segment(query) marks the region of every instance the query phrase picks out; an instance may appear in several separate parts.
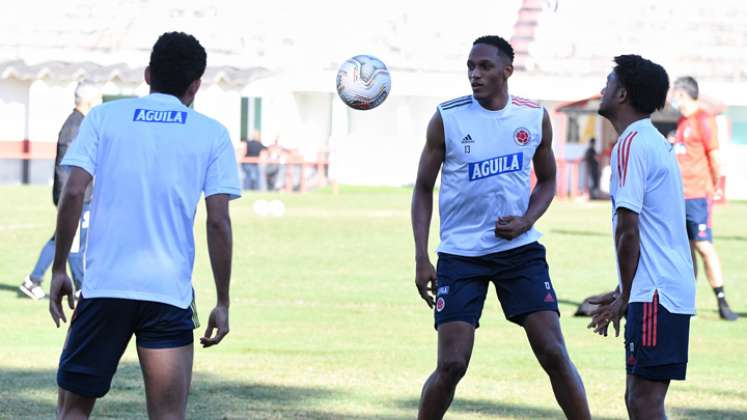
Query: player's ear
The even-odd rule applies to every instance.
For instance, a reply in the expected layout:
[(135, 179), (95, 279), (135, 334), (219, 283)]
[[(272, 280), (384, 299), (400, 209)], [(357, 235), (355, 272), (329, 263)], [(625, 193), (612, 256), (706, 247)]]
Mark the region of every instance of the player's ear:
[(513, 65), (513, 64), (509, 62), (505, 64), (503, 68), (504, 78), (507, 79), (512, 75), (514, 70)]
[(201, 85), (201, 79), (197, 79), (191, 83), (188, 87), (188, 94), (191, 96), (195, 96)]
[(619, 87), (617, 91), (617, 96), (616, 94), (619, 103), (623, 103), (627, 101), (628, 97), (628, 93), (626, 88), (624, 87)]
[(149, 66), (147, 66), (144, 71), (144, 77), (145, 81), (149, 86), (151, 83), (151, 74)]

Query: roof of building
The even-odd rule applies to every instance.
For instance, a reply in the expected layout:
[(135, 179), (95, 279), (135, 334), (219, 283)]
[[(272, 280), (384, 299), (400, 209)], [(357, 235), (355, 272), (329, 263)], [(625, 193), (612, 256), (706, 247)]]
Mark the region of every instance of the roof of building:
[[(30, 65), (23, 60), (12, 60), (0, 62), (0, 79), (36, 80), (43, 79), (62, 81), (88, 80), (99, 83), (104, 83), (117, 80), (127, 83), (143, 83), (144, 66), (132, 67), (124, 63), (120, 63), (108, 65), (103, 65), (90, 62), (69, 62), (53, 60)], [(227, 66), (208, 66), (202, 79), (208, 83), (224, 83), (234, 85), (243, 86), (256, 79), (270, 75), (270, 71), (261, 67), (245, 68), (239, 68)]]
[(574, 76), (579, 77), (604, 75), (610, 71), (613, 57), (621, 54), (636, 53), (664, 65), (672, 78), (685, 74), (712, 81), (747, 82), (747, 56), (744, 52), (747, 45), (747, 4), (742, 0), (721, 0), (717, 3), (700, 1), (664, 0), (627, 0), (623, 2), (610, 0), (524, 0), (515, 26), (513, 39), (517, 52), (517, 65), (523, 71), (535, 76)]

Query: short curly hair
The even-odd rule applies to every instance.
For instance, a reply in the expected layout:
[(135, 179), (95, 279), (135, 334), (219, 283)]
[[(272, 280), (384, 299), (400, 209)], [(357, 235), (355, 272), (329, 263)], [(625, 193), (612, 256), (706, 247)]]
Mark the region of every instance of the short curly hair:
[(205, 71), (207, 55), (205, 50), (196, 38), (189, 34), (181, 32), (168, 32), (161, 35), (154, 45), (151, 53), (149, 65), (150, 71), (150, 84), (152, 89), (157, 92), (174, 95), (180, 97), (184, 94), (191, 83), (201, 78)]
[(500, 56), (501, 55), (507, 58), (509, 62), (513, 62), (514, 58), (514, 52), (513, 48), (508, 41), (501, 37), (496, 35), (487, 35), (477, 38), (473, 43), (473, 45), (484, 44), (493, 46), (497, 48)]
[(614, 70), (620, 85), (626, 89), (632, 106), (637, 111), (647, 115), (664, 108), (669, 87), (669, 78), (664, 68), (660, 65), (638, 55), (621, 55), (614, 58), (615, 65)]

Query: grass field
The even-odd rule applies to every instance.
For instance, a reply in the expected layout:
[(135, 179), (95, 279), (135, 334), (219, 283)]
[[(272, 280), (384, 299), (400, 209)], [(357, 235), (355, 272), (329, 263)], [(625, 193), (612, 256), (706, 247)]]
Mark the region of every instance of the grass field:
[[(431, 313), (417, 295), (413, 282), (413, 249), (409, 223), (409, 189), (343, 189), (338, 196), (326, 191), (301, 195), (248, 195), (231, 205), (235, 240), (230, 335), (216, 348), (196, 350), (188, 417), (196, 419), (414, 419), (421, 385), (435, 364), (435, 337)], [(0, 419), (52, 418), (56, 401), (55, 371), (66, 330), (54, 328), (45, 303), (18, 297), (17, 286), (31, 269), (40, 248), (53, 230), (54, 214), (48, 187), (1, 187), (0, 197), (0, 302), (3, 330), (0, 340)], [(611, 288), (616, 283), (608, 203), (555, 202), (539, 225), (546, 246), (554, 284), (561, 300), (562, 324), (570, 353), (585, 382), (595, 419), (623, 419), (624, 359), (622, 339), (593, 336), (585, 327), (588, 320), (570, 316), (583, 297)], [(698, 280), (697, 316), (692, 323), (688, 381), (671, 385), (667, 408), (671, 419), (747, 419), (747, 272), (744, 268), (747, 245), (747, 203), (733, 203), (716, 209), (716, 242), (727, 278), (726, 291), (734, 309), (745, 317), (736, 323), (719, 322), (712, 293), (703, 278)], [(491, 287), (469, 372), (458, 389), (448, 419), (529, 419), (562, 418), (545, 375), (535, 362), (521, 329), (505, 321)], [(143, 386), (132, 341), (108, 395), (97, 403), (93, 416), (99, 418), (145, 418)], [(204, 321), (214, 301), (214, 289), (208, 263), (201, 208), (196, 229), (197, 252), (194, 275), (200, 317)], [(251, 210), (254, 199), (282, 198), (288, 210), (283, 218), (260, 218)], [(434, 222), (432, 249), (438, 243)]]

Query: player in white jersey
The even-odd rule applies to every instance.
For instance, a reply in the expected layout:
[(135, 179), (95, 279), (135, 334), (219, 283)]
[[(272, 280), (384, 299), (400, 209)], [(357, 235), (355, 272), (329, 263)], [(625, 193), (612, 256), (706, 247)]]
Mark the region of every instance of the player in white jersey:
[[(550, 280), (544, 247), (537, 242), (540, 234), (532, 227), (550, 205), (555, 193), (555, 162), (552, 150), (552, 129), (547, 112), (536, 103), (509, 94), (507, 82), (513, 71), (513, 49), (502, 37), (485, 35), (473, 43), (467, 64), (473, 94), (442, 103), (428, 125), (426, 142), (420, 161), (412, 206), (412, 224), (416, 247), (416, 286), (421, 296), (434, 311), (435, 325), (438, 332), (438, 366), (423, 386), (418, 419), (441, 419), (451, 403), (457, 384), (466, 372), (489, 283), (494, 282), (506, 318), (524, 328), (529, 342), (539, 362), (549, 376), (557, 401), (569, 419), (589, 419), (590, 415), (582, 381), (567, 353), (560, 327), (557, 299)], [(441, 242), (438, 251), (438, 270), (431, 264), (428, 252), (428, 238), (433, 202), (433, 189), (440, 168), (441, 174), (439, 205)], [(538, 183), (532, 191), (530, 184), (530, 172), (533, 164)]]
[(625, 340), (627, 378), (625, 400), (630, 419), (666, 419), (664, 400), (671, 380), (684, 380), (687, 364), (690, 316), (695, 313), (695, 287), (691, 255), (685, 221), (685, 206), (680, 172), (673, 147), (653, 125), (649, 115), (664, 107), (669, 86), (668, 76), (662, 66), (636, 55), (623, 55), (615, 58), (616, 65), (608, 76), (598, 113), (610, 121), (619, 136), (611, 157), (613, 169), (610, 188), (613, 208), (612, 218), (619, 279), (617, 290), (590, 300), (601, 306), (593, 312), (589, 327), (606, 336), (609, 324), (613, 324), (617, 337), (621, 318), (626, 315)]
[(218, 344), (228, 332), (229, 289), (232, 247), (229, 200), (240, 195), (237, 164), (233, 147), (225, 126), (190, 109), (206, 66), (206, 51), (193, 36), (181, 32), (164, 33), (155, 43), (144, 75), (152, 94), (142, 98), (117, 100), (91, 109), (61, 164), (72, 168), (59, 203), (56, 251), (50, 295), (50, 313), (57, 326), (66, 320), (61, 302), (65, 294), (73, 309), (72, 286), (64, 266), (77, 225), (86, 188), (95, 177), (86, 259), (87, 274), (79, 301), (72, 316), (57, 375), (59, 389), (58, 418), (88, 418), (97, 399), (107, 394), (118, 363), (134, 333), (144, 379), (148, 414), (151, 419), (184, 419), (191, 379), (193, 354), (193, 331), (198, 325), (191, 282), (194, 256), (194, 219), (200, 197), (204, 193), (207, 212), (207, 241), (218, 297), (201, 342), (204, 347)]

